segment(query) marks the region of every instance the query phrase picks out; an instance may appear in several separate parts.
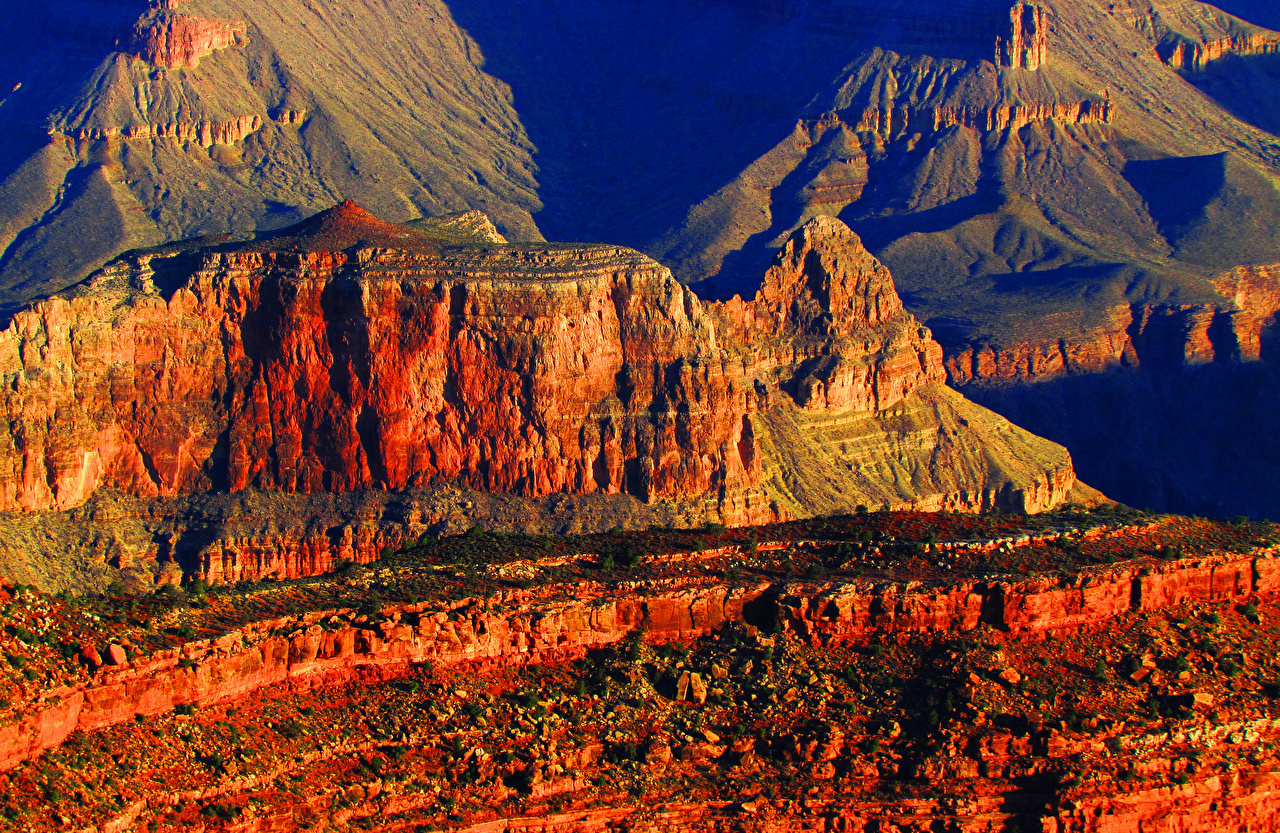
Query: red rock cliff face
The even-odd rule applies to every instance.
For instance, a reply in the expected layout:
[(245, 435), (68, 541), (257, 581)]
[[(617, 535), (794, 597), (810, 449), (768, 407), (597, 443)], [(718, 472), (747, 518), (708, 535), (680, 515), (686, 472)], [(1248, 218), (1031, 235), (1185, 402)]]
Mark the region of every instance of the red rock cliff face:
[(1222, 602), (1274, 595), (1280, 588), (1280, 567), (1271, 550), (1249, 556), (1223, 556), (1173, 563), (1153, 572), (1130, 565), (1094, 571), (1068, 580), (962, 581), (947, 585), (887, 582), (759, 584), (741, 588), (718, 586), (654, 586), (646, 596), (609, 597), (587, 584), (571, 602), (515, 590), (498, 599), (498, 609), (478, 599), (464, 599), (437, 609), (425, 603), (385, 609), (374, 623), (350, 610), (323, 611), (253, 623), (214, 640), (199, 641), (134, 662), (103, 667), (88, 684), (51, 691), (27, 709), (22, 719), (0, 728), (0, 771), (61, 743), (73, 730), (89, 731), (188, 703), (229, 701), (266, 686), (287, 682), (302, 688), (355, 679), (361, 669), (378, 671), (386, 678), (404, 675), (413, 664), (487, 661), (516, 666), (582, 657), (588, 648), (616, 643), (638, 628), (655, 644), (711, 634), (728, 622), (778, 622), (780, 626), (822, 646), (906, 634), (956, 634), (989, 624), (1007, 641), (1067, 634), (1105, 624), (1126, 613), (1157, 610), (1190, 602)]
[(169, 69), (195, 68), (201, 59), (217, 50), (237, 44), (245, 35), (246, 27), (243, 23), (231, 24), (163, 11), (140, 22), (133, 33), (131, 51), (138, 57), (156, 66)]
[(1238, 304), (1136, 305), (1113, 308), (1108, 321), (1079, 337), (1049, 341), (1037, 339), (1007, 344), (975, 343), (954, 348), (946, 358), (947, 377), (955, 384), (1029, 382), (1080, 373), (1097, 373), (1119, 367), (1146, 367), (1161, 368), (1198, 365), (1218, 361), (1257, 360), (1265, 330), (1275, 317), (1277, 293), (1269, 270), (1263, 267), (1240, 267), (1220, 284), (1220, 290), (1236, 295)]
[(1003, 67), (1037, 70), (1045, 63), (1047, 56), (1048, 30), (1045, 9), (1041, 6), (1030, 3), (1017, 3), (1009, 11), (1009, 35), (997, 37), (996, 54), (996, 64)]
[[(659, 265), (632, 251), (610, 247), (495, 247), (444, 252), (349, 205), (329, 213), (303, 237), (175, 255), (148, 253), (119, 260), (84, 286), (20, 312), (0, 338), (1, 408), (14, 427), (0, 442), (0, 508), (32, 510), (73, 507), (102, 485), (145, 497), (248, 488), (302, 493), (419, 486), (444, 480), (477, 490), (523, 494), (627, 494), (644, 501), (710, 500), (713, 510), (734, 523), (778, 516), (763, 490), (764, 464), (751, 419), (762, 403), (790, 397), (800, 407), (883, 410), (942, 380), (941, 349), (902, 307), (888, 273), (840, 222), (824, 218), (811, 222), (786, 245), (756, 301), (706, 306)], [(1059, 485), (1071, 479), (1068, 461), (1048, 478)], [(1047, 506), (1066, 497), (1055, 488)]]

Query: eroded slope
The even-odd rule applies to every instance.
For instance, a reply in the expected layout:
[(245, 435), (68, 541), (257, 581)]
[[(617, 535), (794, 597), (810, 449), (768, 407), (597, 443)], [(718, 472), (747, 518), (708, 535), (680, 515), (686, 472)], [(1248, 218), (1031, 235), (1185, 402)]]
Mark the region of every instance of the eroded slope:
[[(711, 518), (737, 524), (874, 506), (1039, 512), (1069, 500), (1097, 497), (1076, 483), (1068, 454), (943, 388), (942, 349), (903, 307), (887, 270), (836, 219), (816, 218), (788, 240), (751, 302), (705, 303), (660, 266), (631, 249), (459, 242), (457, 234), (479, 222), (454, 218), (413, 229), (387, 224), (349, 202), (289, 229), (244, 241), (169, 247), (126, 255), (80, 286), (20, 311), (0, 337), (0, 370), (7, 382), (2, 402), (12, 428), (0, 442), (4, 509), (73, 511), (101, 488), (171, 503), (154, 508), (148, 534), (123, 549), (145, 560), (204, 558), (180, 544), (184, 517), (205, 528), (188, 496), (255, 490), (296, 494), (418, 490), (394, 515), (397, 543), (455, 515), (455, 502), (441, 485), (543, 501), (557, 495), (624, 498), (653, 507), (668, 520)], [(315, 530), (287, 545), (220, 542), (244, 555), (243, 576), (261, 575)], [(344, 557), (336, 529), (314, 557), (298, 559), (302, 575)], [(364, 540), (361, 553), (385, 545), (382, 534)], [(531, 524), (551, 516), (534, 508)]]
[(1276, 528), (1106, 512), (1033, 518), (875, 513), (750, 530), (617, 532), (585, 539), (472, 534), (416, 546), (323, 580), (66, 600), (5, 586), (3, 706), (0, 823), (5, 829), (263, 829), (628, 830), (787, 830), (894, 827), (907, 831), (1101, 831), (1166, 823), (1189, 829), (1267, 829), (1276, 804), (1275, 600)]

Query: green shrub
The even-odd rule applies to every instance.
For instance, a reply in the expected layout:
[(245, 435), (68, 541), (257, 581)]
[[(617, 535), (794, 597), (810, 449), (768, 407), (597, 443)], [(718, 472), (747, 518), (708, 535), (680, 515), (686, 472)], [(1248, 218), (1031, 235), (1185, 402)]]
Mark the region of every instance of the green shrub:
[(291, 719), (275, 726), (275, 730), (283, 737), (287, 739), (298, 739), (302, 734), (303, 730), (296, 720)]

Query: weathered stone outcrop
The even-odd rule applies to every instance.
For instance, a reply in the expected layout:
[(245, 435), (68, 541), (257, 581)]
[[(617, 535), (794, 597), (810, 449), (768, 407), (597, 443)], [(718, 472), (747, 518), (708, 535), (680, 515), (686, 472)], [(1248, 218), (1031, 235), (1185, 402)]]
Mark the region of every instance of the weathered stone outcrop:
[(1248, 56), (1266, 55), (1280, 53), (1280, 34), (1264, 30), (1253, 31), (1205, 41), (1194, 40), (1178, 35), (1170, 35), (1159, 46), (1157, 51), (1163, 61), (1172, 68), (1189, 73), (1203, 72), (1211, 63), (1229, 55)]
[(1218, 292), (1230, 298), (1238, 312), (1232, 320), (1242, 362), (1257, 360), (1271, 351), (1277, 314), (1280, 310), (1280, 265), (1258, 265), (1237, 267), (1215, 281), (1214, 285)]
[[(129, 125), (118, 128), (95, 128), (78, 131), (71, 138), (79, 142), (92, 142), (106, 139), (141, 140), (167, 139), (182, 142), (192, 142), (204, 147), (211, 147), (216, 144), (233, 144), (240, 142), (260, 129), (264, 122), (260, 115), (246, 115), (228, 121), (218, 122), (188, 122), (178, 121), (159, 124), (146, 123)], [(286, 118), (297, 117), (297, 121), (281, 123), (294, 123), (305, 120), (305, 116), (287, 112)]]
[(1048, 30), (1045, 7), (1032, 3), (1015, 3), (1009, 11), (1009, 29), (1007, 34), (998, 37), (996, 44), (996, 64), (1001, 67), (1037, 70), (1047, 61)]
[(1221, 556), (1162, 564), (1156, 569), (1125, 566), (1092, 570), (1068, 580), (1053, 579), (965, 581), (948, 584), (883, 582), (758, 584), (741, 588), (680, 582), (643, 588), (648, 594), (605, 595), (599, 586), (583, 585), (571, 602), (538, 592), (512, 591), (492, 601), (465, 599), (438, 609), (422, 603), (387, 609), (371, 618), (348, 610), (332, 610), (258, 622), (212, 640), (198, 641), (142, 659), (105, 665), (88, 684), (45, 692), (16, 722), (0, 728), (0, 768), (8, 768), (62, 742), (72, 731), (96, 729), (184, 704), (229, 701), (266, 686), (284, 683), (303, 689), (374, 673), (389, 680), (419, 663), (497, 662), (507, 665), (580, 658), (589, 647), (613, 644), (638, 629), (653, 643), (692, 639), (715, 631), (728, 622), (780, 626), (823, 645), (918, 634), (964, 633), (986, 624), (1009, 639), (1035, 639), (1103, 625), (1121, 615), (1198, 602), (1228, 602), (1280, 592), (1280, 563), (1269, 550), (1249, 556)]
[(1111, 120), (1111, 107), (1109, 99), (1101, 97), (1090, 99), (1029, 104), (1013, 103), (988, 107), (982, 106), (912, 107), (904, 104), (891, 109), (866, 109), (856, 123), (856, 131), (873, 132), (887, 139), (916, 131), (938, 132), (957, 126), (988, 132), (1019, 128), (1032, 124), (1051, 122), (1067, 124), (1104, 124)]
[(802, 587), (784, 588), (777, 601), (781, 619), (797, 632), (824, 644), (841, 640), (860, 640), (884, 633), (931, 633), (972, 630), (984, 623), (1014, 638), (1040, 638), (1048, 634), (1069, 632), (1101, 624), (1125, 613), (1155, 610), (1189, 602), (1224, 602), (1280, 591), (1280, 560), (1264, 556), (1253, 558), (1212, 558), (1179, 564), (1157, 571), (1136, 567), (1082, 574), (1067, 581), (1047, 579), (1013, 583), (1003, 581), (962, 583), (937, 589), (920, 585), (886, 585), (870, 593), (858, 586), (837, 586), (816, 594)]
[(1097, 373), (1121, 367), (1171, 368), (1243, 360), (1256, 360), (1260, 355), (1264, 329), (1269, 326), (1276, 312), (1275, 278), (1266, 267), (1241, 267), (1218, 283), (1221, 292), (1235, 296), (1235, 304), (1135, 305), (1112, 308), (1109, 319), (1077, 337), (1001, 344), (982, 343), (958, 345), (945, 358), (948, 377), (952, 384), (1030, 382), (1079, 373)]
[[(757, 441), (760, 412), (783, 407), (832, 413), (873, 413), (939, 398), (941, 349), (902, 307), (888, 274), (841, 222), (817, 218), (787, 242), (756, 301), (706, 305), (661, 266), (630, 250), (606, 246), (457, 248), (424, 232), (381, 223), (350, 203), (269, 239), (189, 251), (174, 248), (128, 255), (77, 288), (18, 313), (0, 338), (1, 408), (13, 429), (0, 441), (0, 508), (30, 510), (73, 508), (103, 485), (143, 498), (251, 488), (301, 493), (407, 488), (446, 480), (475, 490), (522, 494), (626, 494), (643, 501), (707, 502), (709, 511), (737, 524), (785, 515), (769, 494), (764, 473), (778, 464)], [(1038, 510), (1064, 500), (1074, 480), (1062, 449), (1046, 444), (1033, 453), (989, 447), (990, 465), (914, 479), (915, 491), (888, 501), (983, 505), (981, 494), (1037, 494), (1018, 509)], [(972, 433), (938, 432), (912, 452), (927, 460), (949, 444), (974, 443)], [(966, 406), (948, 399), (939, 420)], [(1059, 484), (1040, 494), (1038, 482)]]
[(246, 33), (245, 23), (228, 23), (165, 11), (161, 11), (139, 22), (134, 31), (130, 48), (135, 56), (153, 65), (167, 69), (196, 68), (200, 60), (218, 50), (242, 43)]
[(887, 141), (918, 133), (938, 134), (957, 126), (984, 132), (1000, 131), (1049, 122), (1083, 125), (1108, 123), (1112, 117), (1110, 97), (1104, 91), (1100, 94), (1072, 88), (1040, 90), (1037, 95), (1018, 98), (1007, 95), (991, 76), (930, 65), (920, 66), (896, 55), (884, 55), (879, 62), (869, 62), (857, 78), (851, 79), (835, 102), (836, 108), (799, 124), (800, 131), (817, 135), (844, 123), (856, 134), (872, 133)]

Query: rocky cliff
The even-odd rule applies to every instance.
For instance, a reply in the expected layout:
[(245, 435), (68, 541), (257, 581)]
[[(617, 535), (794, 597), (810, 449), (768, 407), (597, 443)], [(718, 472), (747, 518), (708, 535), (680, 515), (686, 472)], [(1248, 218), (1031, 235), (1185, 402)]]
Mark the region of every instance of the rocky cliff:
[(246, 25), (239, 22), (232, 24), (164, 11), (160, 11), (149, 18), (139, 22), (134, 29), (132, 47), (137, 57), (155, 66), (170, 69), (186, 68), (193, 69), (198, 66), (200, 59), (218, 50), (234, 45), (246, 36)]
[[(1134, 505), (1213, 515), (1274, 516), (1280, 500), (1266, 473), (1277, 450), (1259, 426), (1268, 424), (1280, 392), (1276, 371), (1275, 315), (1280, 306), (1280, 286), (1274, 266), (1260, 265), (1233, 269), (1215, 278), (1217, 299), (1195, 304), (1130, 304), (1113, 307), (1107, 315), (1075, 326), (1070, 336), (1048, 335), (1030, 323), (1022, 338), (965, 340), (944, 336), (948, 380), (965, 394), (1028, 429), (1068, 446), (1083, 477), (1116, 499)], [(1211, 408), (1186, 403), (1212, 403)]]
[[(1132, 829), (1162, 818), (1187, 829), (1264, 829), (1277, 800), (1272, 633), (1280, 582), (1274, 526), (1132, 516), (1122, 523), (1111, 512), (1023, 520), (880, 513), (732, 533), (739, 544), (651, 554), (620, 570), (579, 549), (658, 542), (670, 534), (705, 543), (703, 533), (635, 533), (559, 542), (554, 552), (532, 539), (463, 535), (317, 581), (230, 589), (183, 604), (180, 596), (70, 601), (5, 586), (2, 641), (11, 663), (0, 674), (7, 699), (0, 713), (0, 829), (205, 830), (398, 829), (429, 824), (454, 831), (803, 830), (1001, 831), (1010, 827), (1054, 833)], [(829, 563), (838, 573), (805, 579), (775, 575), (803, 564)], [(939, 536), (924, 559), (909, 538)], [(456, 561), (466, 552), (482, 579)]]
[(1221, 281), (1224, 292), (1231, 292), (1237, 303), (1178, 305), (1131, 305), (1111, 309), (1111, 320), (1072, 337), (1060, 338), (1050, 342), (1036, 339), (1013, 344), (957, 344), (944, 360), (952, 384), (1034, 382), (1072, 374), (1099, 373), (1120, 368), (1167, 369), (1189, 367), (1215, 362), (1257, 361), (1276, 311), (1271, 268), (1257, 267), (1235, 271)]
[(735, 624), (773, 628), (829, 650), (842, 645), (906, 640), (914, 635), (982, 633), (1008, 643), (1088, 632), (1130, 614), (1151, 614), (1189, 604), (1227, 604), (1275, 595), (1280, 589), (1280, 563), (1271, 549), (1246, 557), (1217, 556), (1163, 566), (1135, 565), (1091, 571), (1066, 579), (963, 581), (949, 584), (913, 582), (762, 583), (735, 588), (696, 580), (655, 583), (619, 597), (600, 585), (578, 584), (573, 601), (557, 600), (558, 592), (528, 593), (513, 591), (492, 599), (461, 599), (441, 609), (426, 603), (386, 607), (373, 616), (349, 609), (316, 611), (293, 617), (257, 621), (211, 640), (196, 641), (131, 662), (121, 652), (104, 659), (96, 649), (84, 659), (92, 673), (88, 682), (40, 693), (37, 703), (16, 709), (21, 719), (0, 726), (0, 771), (60, 744), (75, 730), (90, 731), (191, 703), (209, 704), (242, 698), (255, 690), (287, 682), (303, 689), (356, 679), (362, 671), (374, 670), (384, 678), (406, 675), (413, 665), (482, 662), (504, 667), (558, 662), (581, 657), (590, 649), (618, 643), (639, 630), (649, 643), (687, 642)]
[[(103, 487), (146, 498), (248, 489), (305, 493), (422, 487), (444, 481), (475, 490), (523, 495), (626, 495), (642, 502), (696, 505), (734, 524), (771, 519), (849, 503), (1037, 511), (1064, 501), (1074, 486), (1069, 459), (1061, 450), (996, 420), (943, 389), (942, 350), (903, 308), (889, 274), (839, 221), (817, 218), (788, 241), (755, 300), (706, 305), (657, 263), (618, 247), (458, 246), (447, 235), (385, 224), (349, 203), (276, 235), (245, 242), (128, 254), (80, 287), (16, 314), (0, 338), (0, 373), (6, 381), (1, 407), (14, 427), (0, 450), (4, 509), (69, 510)], [(805, 456), (822, 457), (834, 485), (812, 499)], [(892, 440), (889, 425), (902, 419), (916, 432)], [(911, 471), (909, 482), (882, 472)]]
[(996, 65), (1003, 67), (1037, 70), (1046, 62), (1048, 49), (1048, 31), (1045, 7), (1032, 3), (1015, 3), (1009, 11), (1009, 32), (997, 38), (996, 49)]

